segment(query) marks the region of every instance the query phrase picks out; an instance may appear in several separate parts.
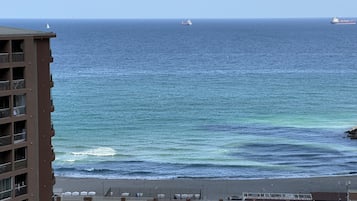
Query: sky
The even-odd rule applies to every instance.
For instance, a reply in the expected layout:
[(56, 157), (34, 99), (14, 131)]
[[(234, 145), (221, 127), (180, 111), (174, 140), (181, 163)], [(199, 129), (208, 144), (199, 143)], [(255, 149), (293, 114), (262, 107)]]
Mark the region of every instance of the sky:
[(88, 19), (158, 19), (180, 19), (184, 18), (197, 19), (246, 18), (321, 18), (337, 16), (340, 17), (353, 17), (357, 16), (357, 0), (16, 0), (8, 1), (1, 1), (1, 6), (0, 19), (15, 18), (21, 18), (50, 19), (54, 18), (65, 19)]

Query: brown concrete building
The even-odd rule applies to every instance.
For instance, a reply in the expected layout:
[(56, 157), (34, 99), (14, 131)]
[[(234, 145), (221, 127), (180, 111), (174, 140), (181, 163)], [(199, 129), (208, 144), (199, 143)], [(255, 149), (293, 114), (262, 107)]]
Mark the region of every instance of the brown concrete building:
[(54, 134), (53, 127), (51, 121), (51, 113), (54, 109), (51, 94), (51, 87), (53, 87), (52, 77), (50, 71), (50, 64), (53, 60), (51, 55), (50, 44), (50, 38), (55, 37), (54, 33), (0, 27), (0, 201), (4, 200), (21, 201), (48, 201), (52, 200), (52, 191), (55, 180), (52, 167), (52, 162), (55, 158), (51, 142), (51, 138)]

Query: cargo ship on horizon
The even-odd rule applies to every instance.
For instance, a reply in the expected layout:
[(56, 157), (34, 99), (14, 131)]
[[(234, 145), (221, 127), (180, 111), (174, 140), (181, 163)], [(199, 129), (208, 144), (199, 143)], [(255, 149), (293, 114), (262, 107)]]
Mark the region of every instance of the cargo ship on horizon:
[(336, 17), (333, 17), (331, 20), (331, 24), (341, 24), (352, 25), (356, 24), (356, 20), (350, 19), (340, 19)]

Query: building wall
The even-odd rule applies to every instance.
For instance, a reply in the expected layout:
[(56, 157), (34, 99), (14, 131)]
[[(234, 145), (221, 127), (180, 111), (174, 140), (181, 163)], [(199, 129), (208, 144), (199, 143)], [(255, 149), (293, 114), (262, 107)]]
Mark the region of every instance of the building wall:
[(52, 196), (52, 192), (54, 183), (53, 171), (52, 170), (53, 151), (51, 141), (51, 111), (52, 103), (51, 105), (50, 84), (50, 71), (49, 64), (51, 56), (49, 50), (49, 40), (39, 39), (41, 40), (36, 40), (37, 48), (37, 67), (39, 68), (38, 73), (38, 114), (39, 154), (39, 185), (41, 190), (40, 201), (45, 200)]
[[(0, 157), (0, 190), (11, 177), (11, 192), (0, 193), (0, 199), (11, 198), (12, 201), (48, 201), (52, 200), (54, 180), (52, 165), (54, 157), (51, 141), (54, 132), (52, 126), (51, 113), (54, 109), (51, 98), (51, 91), (52, 83), (50, 69), (50, 64), (52, 61), (50, 46), (50, 38), (56, 36), (53, 34), (39, 33), (21, 35), (17, 34), (12, 37), (9, 33), (6, 37), (2, 36), (0, 27), (0, 54), (8, 54), (8, 59), (0, 55), (0, 81), (9, 80), (10, 84), (13, 84), (18, 69), (23, 70), (23, 78), (25, 82), (25, 88), (13, 88), (12, 85), (6, 89), (0, 87), (0, 98), (3, 97), (7, 100), (10, 111), (5, 117), (0, 115), (0, 151), (2, 159)], [(26, 139), (18, 143), (15, 143), (16, 127), (18, 124), (25, 129)], [(25, 105), (25, 112), (18, 115), (16, 104), (18, 96)], [(18, 50), (23, 49), (23, 58), (19, 55), (11, 55)], [(12, 142), (8, 143), (8, 136), (2, 137), (1, 136), (5, 134), (10, 134)], [(8, 162), (12, 163), (10, 169), (7, 167)], [(17, 56), (20, 56), (19, 60), (15, 61)], [(6, 172), (1, 168), (6, 167)], [(25, 160), (21, 160), (21, 157), (25, 157)], [(5, 144), (1, 144), (6, 140)]]

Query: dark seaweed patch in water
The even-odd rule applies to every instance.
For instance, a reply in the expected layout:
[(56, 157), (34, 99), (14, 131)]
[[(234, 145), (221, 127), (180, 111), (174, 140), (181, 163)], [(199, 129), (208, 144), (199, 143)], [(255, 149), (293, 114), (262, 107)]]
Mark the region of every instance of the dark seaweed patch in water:
[(342, 154), (335, 150), (322, 147), (315, 147), (306, 145), (279, 143), (249, 143), (239, 147), (239, 151), (229, 153), (238, 158), (244, 158), (248, 160), (252, 160), (262, 162), (290, 163), (296, 163), (297, 161), (306, 162), (325, 162), (327, 156), (329, 158), (334, 158), (337, 156), (342, 156)]
[(223, 125), (216, 124), (212, 125), (203, 125), (196, 128), (196, 130), (199, 130), (213, 132), (219, 132), (223, 133), (227, 132), (240, 134), (245, 135), (268, 136), (289, 136), (292, 138), (298, 138), (302, 136), (308, 136), (312, 138), (316, 136), (319, 137), (323, 134), (327, 139), (330, 135), (325, 134), (334, 134), (330, 136), (336, 136), (335, 131), (319, 128), (308, 128), (281, 126), (274, 126), (258, 124), (253, 124), (231, 125)]
[(205, 125), (197, 128), (197, 130), (211, 131), (216, 132), (220, 132), (237, 131), (245, 130), (249, 127), (244, 126), (230, 125)]

